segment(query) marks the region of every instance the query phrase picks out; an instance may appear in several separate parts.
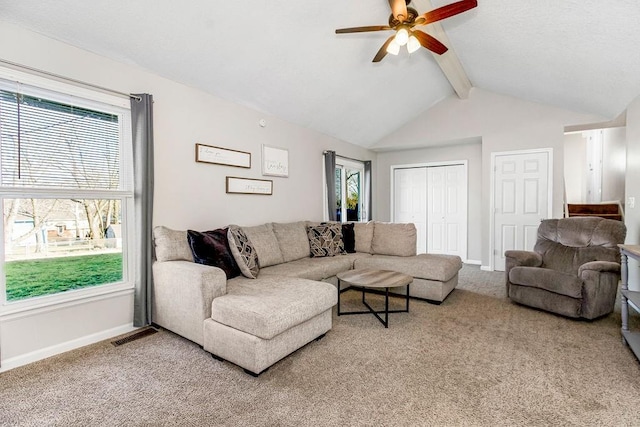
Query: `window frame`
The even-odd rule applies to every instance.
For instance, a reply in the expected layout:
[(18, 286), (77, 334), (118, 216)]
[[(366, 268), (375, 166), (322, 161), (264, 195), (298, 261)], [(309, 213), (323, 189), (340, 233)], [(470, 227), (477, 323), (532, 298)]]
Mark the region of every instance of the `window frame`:
[(114, 190), (96, 189), (73, 189), (49, 187), (45, 188), (4, 186), (0, 182), (0, 204), (4, 206), (4, 199), (23, 199), (27, 198), (46, 199), (115, 199), (120, 200), (122, 212), (122, 280), (118, 282), (95, 285), (48, 295), (39, 296), (12, 301), (7, 301), (6, 288), (5, 263), (4, 221), (0, 222), (0, 256), (0, 316), (28, 310), (86, 299), (110, 293), (133, 289), (134, 285), (134, 215), (133, 158), (130, 101), (125, 98), (51, 79), (0, 66), (0, 89), (23, 93), (73, 105), (107, 112), (118, 115), (119, 131), (120, 135), (119, 188)]
[[(341, 212), (342, 212), (340, 221), (343, 223), (350, 222), (367, 222), (363, 218), (364, 209), (363, 205), (364, 175), (364, 163), (350, 160), (345, 158), (337, 157), (336, 160), (336, 169), (342, 169), (340, 186), (341, 190)], [(347, 214), (347, 177), (346, 170), (357, 170), (359, 173), (359, 189), (358, 218), (361, 218), (357, 221), (348, 221)]]

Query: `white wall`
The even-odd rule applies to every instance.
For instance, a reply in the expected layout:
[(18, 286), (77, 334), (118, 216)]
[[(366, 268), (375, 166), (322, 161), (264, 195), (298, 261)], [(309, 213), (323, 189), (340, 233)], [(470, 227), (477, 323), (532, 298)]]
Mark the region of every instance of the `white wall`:
[[(464, 100), (453, 97), (444, 100), (380, 141), (372, 149), (379, 149), (391, 147), (433, 146), (471, 138), (482, 138), (482, 201), (481, 218), (482, 264), (486, 267), (490, 265), (490, 249), (489, 234), (490, 222), (489, 207), (491, 153), (536, 148), (552, 148), (554, 161), (553, 170), (553, 217), (562, 216), (563, 186), (563, 147), (565, 126), (604, 121), (602, 117), (578, 113), (525, 101), (473, 88), (468, 99)], [(379, 198), (388, 197), (383, 194), (378, 193)], [(381, 211), (375, 210), (375, 218)], [(379, 204), (375, 209), (383, 209)]]
[[(626, 159), (626, 172), (625, 191), (627, 204), (625, 214), (625, 223), (627, 227), (627, 232), (626, 243), (636, 245), (640, 244), (640, 95), (631, 103), (627, 109), (627, 115), (626, 138), (627, 142)], [(633, 260), (629, 260), (629, 286), (631, 290), (640, 291), (640, 264)], [(635, 197), (635, 207), (631, 208), (629, 205), (629, 197)]]
[[(0, 29), (0, 40), (15, 42), (0, 43), (0, 58), (71, 78), (127, 93), (152, 93), (154, 99), (155, 171), (154, 224), (181, 229), (209, 229), (233, 223), (248, 225), (271, 221), (322, 220), (322, 150), (335, 150), (338, 154), (363, 160), (371, 159), (375, 170), (375, 153), (261, 113), (157, 76), (137, 67), (115, 62), (25, 30), (3, 23)], [(104, 339), (105, 331), (119, 332), (132, 325), (131, 296), (130, 292), (104, 300), (99, 304), (87, 303), (83, 306), (59, 307), (47, 314), (33, 312), (28, 315), (0, 318), (0, 358), (5, 361), (10, 357), (13, 364), (32, 360), (34, 355), (68, 349), (69, 343), (87, 343), (86, 339)], [(262, 143), (289, 149), (289, 178), (274, 177), (273, 196), (225, 194), (225, 176), (262, 178), (260, 164)], [(250, 170), (195, 162), (195, 142), (252, 152), (252, 166)], [(266, 119), (266, 128), (259, 127), (258, 120)], [(47, 340), (41, 340), (46, 330)]]
[(586, 167), (587, 160), (586, 155), (587, 151), (586, 146), (586, 141), (581, 132), (565, 134), (564, 141), (564, 175), (566, 194), (566, 199), (568, 203), (576, 204), (585, 203), (586, 199), (586, 176), (587, 172)]
[(614, 201), (619, 200), (624, 206), (625, 196), (626, 153), (626, 128), (622, 127), (603, 129), (603, 162), (602, 185), (602, 201)]
[(619, 201), (624, 205), (625, 178), (626, 168), (626, 129), (622, 127), (614, 127), (566, 134), (564, 140), (564, 173), (567, 203), (587, 203), (587, 176), (590, 172), (587, 166), (588, 162), (587, 137), (590, 132), (602, 132), (602, 168), (601, 201)]
[(482, 174), (482, 152), (481, 141), (452, 146), (420, 148), (378, 153), (377, 162), (378, 167), (375, 179), (377, 186), (377, 194), (379, 198), (377, 205), (376, 219), (383, 221), (389, 221), (391, 217), (392, 202), (390, 197), (391, 191), (391, 166), (399, 165), (453, 161), (464, 160), (468, 161), (468, 221), (467, 258), (471, 261), (481, 261), (481, 218), (482, 190), (481, 186)]

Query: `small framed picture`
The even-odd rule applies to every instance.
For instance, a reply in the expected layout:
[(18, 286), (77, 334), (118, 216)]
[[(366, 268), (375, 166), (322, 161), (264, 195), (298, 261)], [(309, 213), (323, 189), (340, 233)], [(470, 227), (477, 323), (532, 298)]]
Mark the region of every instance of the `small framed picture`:
[(251, 153), (219, 147), (196, 143), (196, 162), (217, 164), (245, 168), (251, 168)]
[(231, 194), (249, 194), (272, 195), (273, 191), (273, 180), (254, 179), (237, 177), (226, 176), (226, 193)]
[(262, 145), (262, 175), (271, 176), (288, 177), (289, 173), (289, 169), (288, 150), (281, 148)]

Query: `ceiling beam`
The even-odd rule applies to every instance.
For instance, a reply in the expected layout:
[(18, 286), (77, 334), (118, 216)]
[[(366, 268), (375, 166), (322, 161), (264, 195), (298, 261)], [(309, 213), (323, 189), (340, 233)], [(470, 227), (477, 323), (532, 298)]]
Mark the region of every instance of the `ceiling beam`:
[[(424, 31), (428, 33), (440, 41), (448, 47), (448, 51), (441, 55), (432, 53), (434, 58), (460, 99), (467, 99), (472, 85), (460, 61), (453, 48), (449, 39), (440, 22), (436, 22), (423, 27)], [(420, 11), (425, 12), (434, 9), (430, 0), (413, 0), (421, 5)]]

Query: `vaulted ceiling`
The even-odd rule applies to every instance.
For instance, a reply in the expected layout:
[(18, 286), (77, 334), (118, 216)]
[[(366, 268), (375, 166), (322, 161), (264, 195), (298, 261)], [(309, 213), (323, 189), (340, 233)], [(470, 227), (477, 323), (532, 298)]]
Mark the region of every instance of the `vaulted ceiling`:
[[(210, 93), (355, 144), (370, 146), (447, 97), (456, 96), (451, 84), (431, 54), (424, 48), (409, 56), (405, 50), (398, 56), (387, 55), (379, 64), (370, 62), (390, 33), (382, 32), (336, 35), (335, 28), (386, 24), (390, 13), (388, 0), (330, 0), (297, 2), (278, 0), (248, 0), (241, 2), (210, 0), (171, 1), (167, 0), (66, 0), (50, 1), (26, 0), (0, 0), (0, 19), (115, 60), (131, 64)], [(640, 92), (640, 7), (636, 0), (597, 1), (593, 0), (479, 0), (477, 8), (441, 22), (452, 50), (458, 57), (473, 87), (580, 112), (615, 118)], [(411, 5), (421, 13), (453, 1), (433, 0), (413, 0)]]

